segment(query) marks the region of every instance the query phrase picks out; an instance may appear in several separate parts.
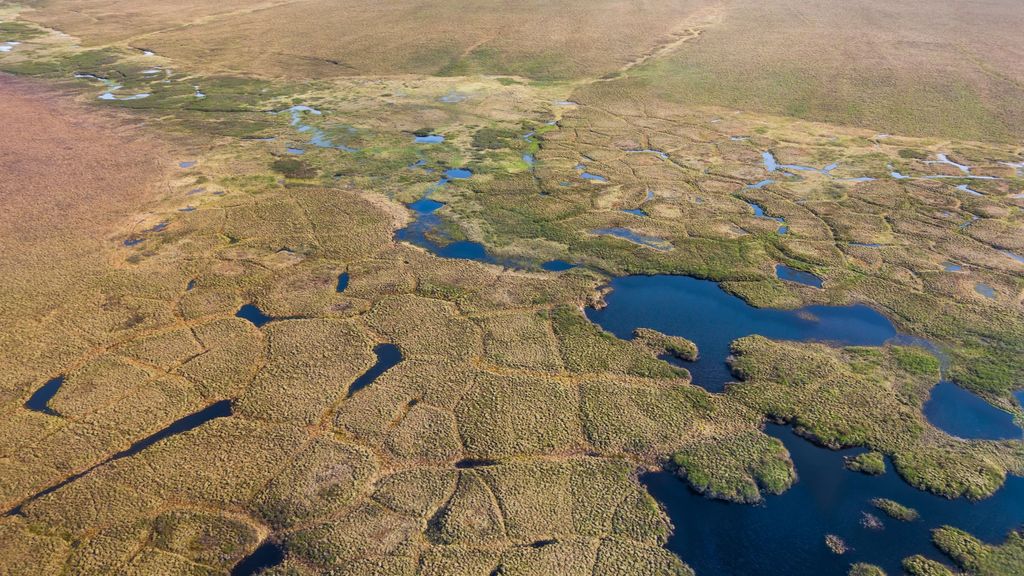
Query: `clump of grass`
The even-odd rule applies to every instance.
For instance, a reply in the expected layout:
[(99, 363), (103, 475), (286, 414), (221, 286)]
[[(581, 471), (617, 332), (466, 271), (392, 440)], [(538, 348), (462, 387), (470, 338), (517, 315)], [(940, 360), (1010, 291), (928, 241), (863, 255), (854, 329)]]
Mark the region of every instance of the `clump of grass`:
[(842, 555), (848, 552), (849, 548), (845, 541), (839, 536), (832, 534), (827, 534), (825, 537), (825, 544), (835, 555)]
[(254, 526), (244, 520), (222, 513), (186, 509), (167, 512), (157, 517), (153, 524), (152, 546), (166, 551), (184, 556), (195, 562), (228, 569), (240, 560), (247, 551), (255, 547), (259, 541), (259, 536)]
[(914, 555), (903, 560), (902, 565), (905, 572), (911, 576), (956, 576), (956, 574), (946, 566), (939, 562), (920, 555)]
[(291, 158), (282, 158), (274, 161), (270, 166), (273, 170), (282, 174), (288, 178), (303, 179), (314, 178), (317, 174), (317, 169), (302, 160)]
[(919, 519), (919, 513), (914, 509), (903, 505), (893, 500), (882, 498), (876, 498), (871, 501), (872, 505), (881, 510), (894, 519), (905, 522), (911, 522)]
[(910, 159), (923, 160), (928, 158), (928, 152), (916, 149), (904, 148), (898, 151), (899, 157), (905, 159)]
[(0, 37), (3, 37), (5, 41), (15, 40), (20, 41), (36, 38), (45, 34), (42, 30), (32, 25), (18, 21), (5, 21), (0, 23)]
[(884, 525), (880, 518), (879, 518), (873, 514), (866, 512), (862, 512), (861, 522), (860, 523), (862, 527), (871, 530), (884, 530)]
[(849, 470), (875, 476), (884, 474), (886, 471), (885, 457), (882, 453), (874, 451), (870, 451), (851, 457), (844, 458), (844, 466)]
[(758, 502), (763, 499), (762, 491), (773, 494), (780, 494), (792, 485), (796, 477), (792, 461), (781, 441), (754, 430), (707, 440), (673, 454), (671, 461), (680, 476), (686, 479), (694, 489), (707, 496), (741, 502)]
[(686, 361), (696, 361), (698, 357), (698, 350), (696, 344), (685, 338), (677, 336), (669, 336), (655, 330), (646, 328), (637, 328), (634, 332), (634, 339), (651, 348), (660, 354), (666, 354), (674, 358)]
[(489, 127), (484, 127), (477, 130), (473, 135), (472, 143), (474, 148), (483, 149), (500, 149), (514, 146), (518, 146), (517, 142), (521, 141), (519, 134), (509, 129)]
[(856, 563), (850, 566), (847, 576), (886, 576), (886, 572), (879, 567), (871, 564), (863, 563)]
[(896, 362), (897, 367), (913, 375), (926, 377), (934, 375), (939, 371), (940, 365), (939, 359), (933, 354), (922, 348), (912, 347), (893, 347), (890, 351), (891, 356)]

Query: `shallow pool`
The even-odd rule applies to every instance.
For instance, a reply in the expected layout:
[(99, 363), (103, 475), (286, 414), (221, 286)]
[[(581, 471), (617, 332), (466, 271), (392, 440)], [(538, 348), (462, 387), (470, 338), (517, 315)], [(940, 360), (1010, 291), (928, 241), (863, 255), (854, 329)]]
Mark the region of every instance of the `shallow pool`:
[(997, 408), (971, 392), (949, 381), (942, 381), (932, 388), (929, 398), (923, 408), (926, 418), (935, 426), (951, 435), (967, 439), (980, 439), (995, 440), (1024, 438), (1024, 431), (1015, 424), (1013, 415)]
[(590, 320), (622, 339), (630, 339), (634, 330), (640, 327), (652, 328), (666, 334), (686, 337), (698, 345), (699, 353), (698, 361), (684, 364), (693, 376), (694, 383), (714, 392), (722, 391), (726, 383), (734, 380), (726, 362), (732, 340), (753, 334), (759, 334), (773, 339), (828, 342), (846, 345), (881, 345), (898, 335), (897, 331), (891, 322), (880, 313), (865, 305), (839, 306), (810, 306), (796, 310), (785, 310), (756, 308), (721, 289), (715, 282), (683, 276), (657, 275), (653, 276), (629, 276), (613, 279), (609, 286), (613, 289), (605, 298), (607, 305), (601, 309), (587, 308), (586, 313)]

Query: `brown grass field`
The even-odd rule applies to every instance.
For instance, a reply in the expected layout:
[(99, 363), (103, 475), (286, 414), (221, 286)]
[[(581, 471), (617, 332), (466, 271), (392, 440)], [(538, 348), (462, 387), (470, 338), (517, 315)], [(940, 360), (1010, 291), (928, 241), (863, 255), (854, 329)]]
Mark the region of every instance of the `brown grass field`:
[(1024, 24), (1024, 6), (1014, 0), (958, 1), (939, 3), (917, 0), (897, 3), (873, 0), (843, 2), (786, 0), (772, 1), (730, 0), (721, 20), (707, 27), (700, 39), (638, 71), (624, 90), (656, 95), (687, 106), (710, 105), (838, 123), (909, 135), (930, 135), (987, 141), (1018, 141), (1024, 128), (1024, 49), (1018, 39)]
[[(651, 51), (715, 12), (693, 0), (645, 1), (606, 0), (511, 3), (493, 0), (464, 4), (434, 0), (404, 0), (382, 3), (371, 0), (306, 0), (258, 3), (193, 1), (170, 12), (162, 2), (141, 3), (121, 0), (92, 0), (69, 14), (63, 2), (47, 2), (40, 12), (27, 16), (85, 38), (87, 45), (126, 41), (206, 70), (229, 70), (258, 75), (315, 78), (344, 75), (425, 74), (505, 74), (547, 79), (567, 79), (604, 75)], [(139, 37), (125, 34), (125, 30), (144, 32)]]
[(6, 295), (0, 307), (0, 321), (5, 325), (0, 363), (6, 367), (0, 375), (0, 397), (5, 402), (18, 397), (41, 375), (56, 374), (61, 365), (109, 336), (110, 325), (80, 316), (105, 297), (101, 285), (111, 272), (108, 256), (117, 242), (114, 237), (124, 235), (129, 216), (136, 215), (162, 194), (161, 184), (170, 162), (166, 148), (143, 134), (125, 117), (110, 113), (98, 114), (75, 104), (49, 87), (5, 75), (0, 76), (0, 139), (4, 143), (0, 151), (0, 206), (0, 244), (0, 292)]
[[(25, 16), (83, 38), (86, 45), (121, 43), (153, 50), (207, 72), (232, 71), (261, 76), (300, 78), (394, 74), (505, 74), (540, 79), (587, 79), (613, 74), (654, 53), (660, 56), (635, 72), (633, 82), (613, 88), (656, 95), (687, 105), (713, 105), (873, 128), (884, 132), (1009, 141), (1024, 128), (1024, 52), (1018, 39), (1024, 24), (1024, 9), (1016, 0), (957, 1), (938, 4), (921, 0), (897, 3), (869, 0), (843, 2), (782, 0), (768, 3), (749, 0), (638, 2), (620, 0), (507, 3), (490, 0), (466, 5), (444, 1), (404, 0), (382, 4), (363, 0), (309, 0), (250, 3), (195, 0), (171, 8), (157, 1), (93, 0), (77, 2), (72, 12), (63, 0), (50, 0)], [(699, 39), (678, 43), (695, 29), (703, 31)]]

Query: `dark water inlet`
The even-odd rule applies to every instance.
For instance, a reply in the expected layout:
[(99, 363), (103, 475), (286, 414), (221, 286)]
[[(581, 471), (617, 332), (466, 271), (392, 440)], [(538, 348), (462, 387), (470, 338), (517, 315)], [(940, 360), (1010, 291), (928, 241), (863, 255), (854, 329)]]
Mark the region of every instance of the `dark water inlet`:
[[(442, 232), (442, 220), (435, 212), (445, 205), (426, 196), (406, 206), (416, 213), (416, 218), (406, 227), (396, 231), (395, 240), (407, 242), (423, 248), (436, 255), (447, 258), (471, 260), (487, 263), (498, 263), (498, 260), (489, 255), (482, 243), (466, 240), (461, 240), (444, 243), (446, 234)], [(472, 175), (468, 170), (452, 169), (445, 173), (453, 178), (467, 178)], [(447, 178), (440, 182), (445, 183)]]
[(817, 288), (823, 288), (823, 280), (815, 274), (808, 272), (792, 268), (783, 264), (777, 264), (775, 268), (776, 274), (778, 278), (785, 281), (789, 281)]
[(949, 381), (943, 381), (932, 388), (928, 401), (924, 404), (923, 411), (927, 419), (935, 426), (951, 435), (966, 439), (985, 439), (989, 440), (1022, 439), (1024, 431), (1015, 424), (1013, 415), (997, 408), (980, 397), (965, 389)]
[(85, 470), (67, 478), (58, 483), (40, 491), (26, 499), (7, 512), (7, 515), (20, 514), (23, 506), (56, 491), (88, 474), (99, 467), (117, 460), (132, 456), (164, 439), (174, 435), (190, 431), (216, 418), (228, 417), (232, 415), (232, 406), (230, 400), (223, 400), (210, 405), (199, 411), (176, 420), (166, 427), (134, 443), (126, 449), (118, 452), (99, 463), (92, 466)]
[(682, 276), (658, 275), (654, 276), (630, 276), (613, 279), (610, 285), (612, 290), (605, 298), (607, 306), (599, 310), (588, 308), (586, 314), (590, 320), (620, 338), (630, 340), (635, 329), (641, 327), (652, 328), (666, 334), (686, 337), (698, 345), (700, 360), (684, 364), (693, 376), (694, 383), (712, 391), (721, 391), (727, 382), (732, 381), (731, 371), (726, 363), (732, 340), (756, 333), (773, 339), (829, 342), (845, 345), (880, 345), (897, 336), (897, 331), (891, 322), (880, 313), (864, 305), (844, 306), (811, 306), (796, 310), (765, 309), (752, 307), (741, 299), (725, 292), (714, 282)]
[(457, 461), (455, 464), (455, 468), (460, 469), (469, 469), (485, 467), (499, 465), (498, 461), (490, 459), (476, 458), (468, 458)]
[(192, 430), (214, 419), (232, 416), (231, 400), (222, 400), (194, 413), (175, 421), (163, 429), (147, 437), (132, 444), (129, 448), (114, 455), (107, 462), (135, 455), (156, 443), (171, 436)]
[[(1024, 478), (1008, 477), (1005, 485), (993, 496), (983, 501), (950, 500), (915, 489), (903, 481), (891, 468), (882, 476), (873, 477), (843, 469), (844, 456), (864, 452), (858, 449), (833, 451), (816, 446), (792, 433), (786, 426), (768, 425), (767, 432), (784, 443), (794, 461), (799, 481), (780, 496), (767, 496), (764, 504), (753, 506), (708, 499), (696, 493), (669, 471), (645, 474), (640, 479), (665, 509), (676, 528), (666, 545), (692, 567), (698, 575), (739, 574), (746, 576), (810, 576), (846, 574), (852, 562), (866, 562), (878, 565), (890, 574), (902, 574), (901, 560), (916, 553), (949, 563), (931, 543), (931, 530), (945, 524), (963, 529), (991, 543), (1002, 542), (1009, 532), (1024, 524)], [(919, 521), (899, 522), (876, 510), (870, 502), (874, 498), (888, 498), (920, 512)], [(853, 550), (842, 556), (833, 554), (824, 543), (825, 534), (838, 534)], [(875, 531), (861, 525), (864, 511), (881, 518), (885, 529)]]
[(577, 265), (563, 260), (552, 260), (543, 263), (541, 267), (543, 270), (551, 272), (559, 272), (568, 270), (577, 267)]
[(231, 576), (253, 576), (265, 570), (276, 566), (283, 562), (285, 555), (284, 549), (280, 543), (272, 540), (266, 540), (249, 555), (244, 558), (231, 569)]
[(377, 363), (359, 377), (349, 386), (348, 397), (350, 397), (373, 382), (380, 376), (388, 370), (402, 361), (403, 357), (398, 346), (388, 343), (375, 345), (374, 352), (377, 357)]

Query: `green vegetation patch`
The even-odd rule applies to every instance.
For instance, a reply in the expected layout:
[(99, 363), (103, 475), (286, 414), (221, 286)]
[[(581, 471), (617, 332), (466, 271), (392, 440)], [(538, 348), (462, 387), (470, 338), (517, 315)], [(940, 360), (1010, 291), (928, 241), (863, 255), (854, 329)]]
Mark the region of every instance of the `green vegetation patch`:
[(885, 456), (881, 453), (876, 451), (870, 451), (851, 457), (844, 458), (844, 466), (849, 470), (875, 476), (884, 474), (886, 470)]
[(916, 521), (919, 517), (919, 513), (915, 509), (907, 507), (893, 500), (881, 498), (876, 498), (871, 501), (872, 505), (881, 510), (894, 519), (906, 522)]
[(886, 572), (877, 566), (865, 563), (854, 563), (850, 568), (846, 576), (886, 576)]
[(318, 173), (317, 169), (303, 160), (292, 158), (282, 158), (274, 161), (270, 166), (273, 170), (282, 174), (289, 178), (302, 179), (308, 179), (315, 178)]
[(956, 564), (969, 573), (980, 576), (1009, 576), (1024, 573), (1024, 534), (1016, 531), (1010, 533), (1005, 542), (999, 545), (990, 545), (980, 541), (964, 531), (949, 526), (945, 526), (933, 531), (933, 540), (937, 547), (952, 558)]
[(953, 570), (941, 563), (920, 555), (916, 555), (904, 559), (902, 565), (905, 572), (911, 576), (956, 576)]
[(671, 461), (680, 476), (686, 480), (699, 492), (708, 496), (732, 501), (752, 503), (762, 501), (762, 492), (779, 495), (796, 481), (796, 473), (789, 455), (781, 441), (756, 430), (751, 430), (738, 435), (734, 434), (706, 440), (673, 454)]
[[(920, 361), (918, 354), (891, 347), (873, 349), (860, 347), (841, 349), (816, 344), (773, 342), (758, 335), (734, 341), (732, 367), (744, 382), (727, 388), (729, 396), (765, 414), (792, 423), (798, 430), (818, 443), (834, 448), (861, 446), (889, 455), (900, 475), (914, 486), (948, 496), (987, 497), (1002, 485), (1008, 467), (1019, 457), (1013, 447), (982, 442), (965, 442), (941, 433), (929, 425), (920, 411), (928, 391), (938, 379), (937, 363)], [(992, 458), (993, 450), (1000, 456)]]

